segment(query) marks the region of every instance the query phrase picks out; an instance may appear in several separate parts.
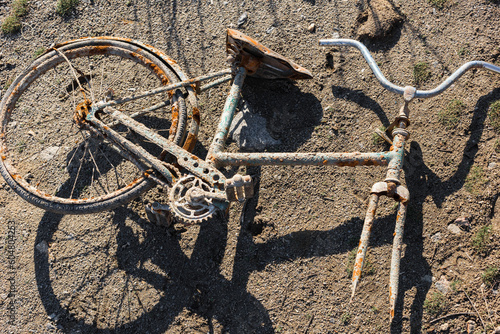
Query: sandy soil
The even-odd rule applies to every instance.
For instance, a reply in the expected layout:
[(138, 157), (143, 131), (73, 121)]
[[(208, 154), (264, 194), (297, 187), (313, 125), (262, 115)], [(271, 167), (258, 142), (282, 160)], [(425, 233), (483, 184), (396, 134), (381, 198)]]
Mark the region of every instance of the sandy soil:
[[(490, 103), (500, 99), (500, 76), (481, 70), (470, 71), (442, 95), (431, 99), (412, 101), (410, 138), (406, 147), (403, 183), (411, 193), (406, 227), (395, 323), (389, 326), (389, 268), (396, 209), (392, 199), (381, 200), (370, 242), (369, 267), (350, 303), (352, 250), (357, 247), (371, 185), (384, 179), (385, 168), (271, 167), (240, 169), (261, 179), (256, 196), (245, 205), (231, 205), (228, 221), (218, 218), (187, 228), (176, 225), (172, 235), (145, 220), (143, 201), (164, 199), (166, 194), (156, 189), (125, 206), (109, 212), (82, 216), (65, 216), (48, 213), (24, 202), (2, 180), (0, 188), (1, 255), (0, 296), (0, 331), (15, 333), (363, 333), (464, 333), (474, 324), (474, 333), (491, 332), (500, 325), (499, 277), (484, 281), (486, 270), (500, 267), (500, 210), (497, 202), (499, 191), (500, 153), (495, 151), (498, 135), (487, 116)], [(242, 1), (82, 0), (73, 13), (64, 19), (55, 13), (55, 0), (30, 1), (21, 33), (0, 36), (0, 85), (3, 95), (10, 81), (30, 63), (39, 48), (78, 37), (108, 35), (133, 38), (163, 49), (192, 77), (225, 68), (225, 28), (234, 27), (244, 12), (248, 18), (238, 29), (310, 70), (315, 79), (300, 82), (248, 80), (242, 95), (252, 111), (266, 118), (268, 132), (283, 144), (268, 150), (308, 152), (380, 151), (389, 147), (372, 138), (374, 129), (391, 124), (403, 99), (381, 88), (357, 50), (317, 46), (320, 38), (363, 38), (387, 78), (400, 86), (413, 85), (413, 67), (420, 62), (427, 62), (431, 77), (418, 87), (430, 90), (468, 60), (483, 60), (500, 66), (500, 5), (488, 0), (446, 1), (441, 9), (424, 0), (399, 0), (371, 1), (324, 0)], [(227, 85), (200, 96), (202, 128), (196, 154), (205, 155), (228, 90)], [(454, 129), (443, 126), (438, 116), (454, 98), (465, 106)], [(9, 272), (8, 228), (15, 230), (14, 275)], [(0, 2), (0, 20), (10, 12), (10, 0)], [(467, 217), (466, 224), (455, 230), (456, 218)], [(9, 324), (9, 305), (14, 305), (15, 320)], [(479, 246), (478, 236), (487, 230)], [(237, 149), (235, 143), (229, 143), (229, 150)], [(16, 291), (9, 294), (14, 281)]]

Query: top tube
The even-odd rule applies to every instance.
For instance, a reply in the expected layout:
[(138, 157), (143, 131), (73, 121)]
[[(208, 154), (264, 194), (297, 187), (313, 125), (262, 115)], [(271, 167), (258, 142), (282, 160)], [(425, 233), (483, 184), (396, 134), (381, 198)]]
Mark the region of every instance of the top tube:
[[(375, 76), (383, 87), (392, 92), (403, 95), (405, 90), (405, 87), (398, 86), (387, 80), (380, 70), (375, 61), (368, 50), (365, 45), (358, 41), (347, 39), (325, 39), (319, 41), (320, 46), (338, 45), (354, 47), (360, 50), (364, 58), (373, 72)], [(457, 80), (468, 70), (474, 68), (483, 68), (500, 74), (500, 67), (494, 65), (483, 61), (472, 61), (464, 64), (438, 86), (431, 90), (416, 90), (413, 97), (418, 98), (429, 98), (438, 95), (448, 88), (451, 84)]]

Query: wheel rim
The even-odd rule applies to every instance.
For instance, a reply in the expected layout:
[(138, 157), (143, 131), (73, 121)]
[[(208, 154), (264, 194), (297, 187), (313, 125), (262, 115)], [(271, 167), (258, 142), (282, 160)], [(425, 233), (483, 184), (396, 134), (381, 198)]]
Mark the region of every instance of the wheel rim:
[[(68, 50), (63, 58), (60, 52), (54, 51), (48, 53), (32, 67), (8, 94), (2, 112), (2, 164), (11, 180), (28, 192), (50, 202), (66, 204), (82, 204), (100, 202), (122, 195), (145, 183), (138, 168), (119, 154), (117, 149), (98, 136), (93, 136), (86, 126), (75, 122), (84, 118), (76, 112), (84, 105), (88, 107), (100, 100), (121, 97), (157, 87), (171, 79), (176, 80), (175, 75), (167, 70), (157, 59), (148, 59), (146, 52), (134, 52), (118, 47), (109, 45), (105, 47), (87, 46)], [(170, 106), (159, 109), (160, 113), (142, 115), (138, 120), (168, 138), (171, 122), (155, 115), (170, 113)], [(117, 107), (128, 115), (167, 100), (171, 97), (167, 93), (130, 102)], [(129, 139), (159, 154), (159, 150), (118, 125), (114, 128)]]

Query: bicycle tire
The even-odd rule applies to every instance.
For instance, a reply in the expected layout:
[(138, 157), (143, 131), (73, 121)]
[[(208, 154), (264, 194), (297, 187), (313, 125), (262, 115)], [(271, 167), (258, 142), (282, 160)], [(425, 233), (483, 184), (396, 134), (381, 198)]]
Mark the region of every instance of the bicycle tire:
[[(166, 56), (155, 49), (129, 40), (113, 38), (85, 38), (64, 43), (46, 51), (21, 73), (7, 91), (0, 104), (1, 131), (0, 136), (0, 173), (15, 192), (28, 202), (51, 212), (66, 214), (88, 214), (112, 209), (131, 201), (155, 185), (151, 180), (145, 178), (136, 166), (117, 153), (119, 149), (101, 138), (96, 138), (76, 125), (75, 108), (81, 107), (86, 95), (90, 95), (92, 103), (102, 100), (103, 96), (122, 97), (137, 91), (142, 91), (182, 80), (185, 76)], [(141, 103), (153, 104), (173, 99), (174, 93), (165, 93), (118, 106), (125, 113), (141, 110)], [(185, 115), (171, 122), (167, 134), (180, 146), (185, 137), (186, 119)], [(140, 121), (149, 125), (165, 125), (164, 120), (142, 115)], [(149, 144), (134, 137), (136, 143), (143, 146)], [(179, 103), (184, 103), (182, 92), (177, 95)], [(186, 106), (176, 106), (185, 112)], [(79, 164), (78, 168), (71, 164), (75, 161)], [(134, 136), (129, 130), (127, 136)]]

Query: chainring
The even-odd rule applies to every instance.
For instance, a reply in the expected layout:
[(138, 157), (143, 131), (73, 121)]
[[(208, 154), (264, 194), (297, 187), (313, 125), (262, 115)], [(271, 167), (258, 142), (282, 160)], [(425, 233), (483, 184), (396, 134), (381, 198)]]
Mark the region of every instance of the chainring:
[(204, 198), (196, 201), (190, 200), (188, 192), (192, 192), (196, 188), (200, 189), (206, 192), (214, 192), (210, 185), (201, 179), (193, 175), (186, 175), (179, 179), (172, 187), (169, 194), (169, 200), (172, 214), (181, 222), (187, 225), (189, 225), (203, 222), (213, 217), (217, 210), (217, 207), (213, 205), (213, 200), (210, 198)]

